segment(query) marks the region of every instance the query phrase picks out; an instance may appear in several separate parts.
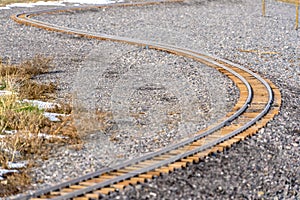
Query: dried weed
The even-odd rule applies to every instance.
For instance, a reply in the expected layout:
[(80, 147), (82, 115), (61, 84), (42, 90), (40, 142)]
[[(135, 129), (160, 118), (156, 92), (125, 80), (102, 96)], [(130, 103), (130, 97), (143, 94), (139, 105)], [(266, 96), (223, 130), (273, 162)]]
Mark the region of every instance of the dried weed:
[[(0, 135), (6, 135), (0, 139), (0, 167), (4, 168), (8, 167), (7, 163), (10, 162), (25, 160), (32, 162), (37, 157), (44, 159), (47, 158), (51, 147), (67, 143), (70, 144), (79, 144), (80, 141), (76, 127), (74, 124), (72, 115), (61, 117), (61, 122), (52, 122), (42, 114), (45, 112), (28, 103), (23, 103), (20, 99), (36, 99), (41, 100), (55, 97), (56, 86), (52, 83), (46, 84), (42, 84), (34, 81), (35, 76), (48, 72), (51, 65), (51, 59), (36, 56), (32, 60), (28, 60), (18, 65), (4, 64), (0, 59), (0, 88), (3, 89), (13, 91), (13, 95), (0, 96)], [(0, 196), (8, 196), (23, 191), (30, 183), (30, 178), (28, 174), (30, 167), (25, 170), (19, 170), (19, 173), (12, 173), (4, 175), (5, 180), (0, 182), (1, 191)], [(71, 106), (65, 104), (46, 111), (56, 112), (66, 114), (70, 114), (72, 109)], [(9, 130), (14, 130), (11, 134), (6, 133)]]
[[(57, 87), (53, 83), (41, 84), (34, 80), (35, 76), (45, 73), (48, 73), (51, 66), (51, 59), (36, 56), (31, 60), (26, 61), (18, 65), (4, 64), (0, 58), (0, 89), (13, 91), (13, 95), (0, 96), (0, 135), (6, 135), (2, 139), (0, 136), (0, 167), (4, 168), (8, 168), (8, 162), (26, 160), (30, 163), (34, 163), (34, 159), (38, 158), (43, 159), (47, 159), (51, 148), (66, 144), (69, 144), (69, 148), (78, 150), (83, 147), (82, 138), (94, 131), (108, 132), (113, 126), (112, 119), (112, 113), (101, 111), (91, 112), (83, 109), (76, 108), (76, 112), (69, 104), (60, 104), (51, 109), (41, 110), (34, 106), (28, 103), (24, 103), (19, 100), (26, 99), (32, 99), (43, 100), (51, 98), (55, 98), (55, 94)], [(24, 191), (30, 184), (31, 179), (29, 175), (30, 170), (30, 166), (26, 166), (28, 168), (19, 170), (19, 173), (11, 173), (4, 176), (5, 180), (0, 182), (1, 191), (0, 196), (4, 197)], [(60, 117), (60, 122), (52, 122), (42, 114), (46, 111), (49, 112), (64, 114)], [(10, 134), (6, 133), (9, 129), (14, 131)]]

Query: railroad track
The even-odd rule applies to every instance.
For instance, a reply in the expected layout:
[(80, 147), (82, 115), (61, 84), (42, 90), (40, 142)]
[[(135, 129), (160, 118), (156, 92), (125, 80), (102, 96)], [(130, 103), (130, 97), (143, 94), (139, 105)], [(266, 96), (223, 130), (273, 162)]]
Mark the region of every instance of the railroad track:
[(121, 6), (138, 6), (180, 2), (182, 1), (162, 1), (135, 3), (121, 3), (110, 5), (103, 5), (84, 7), (77, 7), (62, 9), (56, 9), (17, 14), (11, 17), (18, 23), (33, 26), (51, 31), (77, 35), (82, 37), (103, 40), (108, 40), (132, 44), (191, 58), (216, 69), (228, 76), (238, 87), (240, 94), (239, 99), (235, 106), (225, 117), (209, 127), (194, 134), (192, 138), (186, 139), (178, 143), (129, 161), (85, 175), (76, 179), (59, 184), (55, 186), (43, 189), (31, 194), (22, 195), (17, 199), (30, 199), (34, 200), (41, 199), (74, 199), (78, 200), (99, 199), (102, 195), (124, 189), (127, 186), (142, 183), (154, 177), (159, 176), (163, 173), (169, 173), (179, 168), (184, 168), (190, 163), (197, 163), (206, 156), (214, 152), (219, 152), (248, 137), (254, 134), (277, 114), (278, 114), (281, 103), (281, 97), (279, 89), (269, 81), (262, 78), (253, 72), (241, 66), (225, 60), (203, 53), (166, 44), (109, 35), (98, 33), (92, 33), (80, 30), (63, 27), (47, 23), (33, 19), (34, 16), (45, 14), (53, 14), (63, 12), (94, 9), (106, 7)]

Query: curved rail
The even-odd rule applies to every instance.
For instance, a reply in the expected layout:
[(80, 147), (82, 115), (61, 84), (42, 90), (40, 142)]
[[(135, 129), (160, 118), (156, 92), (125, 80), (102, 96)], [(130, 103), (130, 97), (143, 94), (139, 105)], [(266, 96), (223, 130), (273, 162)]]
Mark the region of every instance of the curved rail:
[[(240, 90), (241, 95), (239, 100), (234, 109), (228, 114), (227, 118), (205, 130), (200, 131), (193, 137), (167, 147), (158, 151), (147, 154), (139, 158), (133, 159), (115, 166), (97, 171), (64, 183), (38, 191), (33, 194), (21, 196), (20, 198), (25, 199), (35, 198), (43, 199), (47, 198), (56, 199), (78, 199), (81, 195), (83, 199), (98, 198), (103, 194), (123, 188), (127, 185), (136, 183), (152, 177), (161, 173), (167, 173), (177, 168), (186, 166), (187, 162), (197, 162), (202, 157), (207, 155), (212, 152), (220, 150), (253, 134), (276, 114), (279, 112), (279, 107), (281, 102), (279, 90), (271, 83), (270, 84), (258, 75), (243, 67), (228, 61), (203, 53), (166, 44), (110, 35), (99, 33), (91, 33), (86, 31), (59, 26), (32, 19), (33, 16), (44, 14), (52, 14), (62, 12), (117, 6), (133, 6), (150, 5), (164, 3), (179, 2), (181, 1), (160, 1), (137, 3), (122, 3), (110, 5), (103, 5), (83, 7), (72, 7), (65, 9), (57, 9), (29, 12), (31, 13), (23, 13), (12, 16), (12, 19), (21, 24), (33, 26), (51, 31), (73, 34), (83, 37), (104, 40), (108, 40), (142, 46), (157, 50), (164, 51), (174, 54), (191, 58), (215, 68), (224, 73), (235, 82)], [(274, 92), (277, 96), (274, 100)]]

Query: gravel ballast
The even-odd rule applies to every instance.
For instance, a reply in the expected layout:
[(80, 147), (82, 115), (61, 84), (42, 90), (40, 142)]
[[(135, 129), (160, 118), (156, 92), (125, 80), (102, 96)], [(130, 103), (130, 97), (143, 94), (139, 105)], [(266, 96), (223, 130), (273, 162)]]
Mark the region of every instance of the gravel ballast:
[[(100, 12), (85, 12), (37, 17), (40, 19), (61, 25), (90, 31), (161, 42), (206, 52), (242, 65), (269, 79), (280, 88), (283, 99), (281, 113), (255, 136), (242, 142), (225, 152), (207, 157), (203, 162), (175, 172), (107, 197), (109, 199), (233, 199), (241, 198), (250, 199), (300, 199), (300, 128), (299, 124), (300, 66), (300, 32), (293, 29), (295, 8), (291, 5), (275, 2), (268, 2), (267, 17), (261, 17), (261, 1), (233, 0), (229, 1), (217, 0), (215, 1), (194, 1), (156, 6), (105, 9)], [(223, 116), (233, 104), (237, 93), (231, 82), (217, 72), (190, 60), (143, 48), (85, 39), (48, 32), (34, 28), (20, 26), (7, 19), (10, 14), (17, 13), (23, 9), (17, 9), (0, 11), (1, 29), (1, 44), (0, 55), (5, 58), (12, 58), (16, 61), (31, 57), (38, 53), (54, 57), (56, 73), (39, 78), (43, 80), (61, 81), (61, 99), (65, 98), (65, 94), (76, 92), (75, 103), (90, 109), (96, 109), (100, 107), (106, 112), (111, 112), (115, 118), (111, 120), (102, 132), (96, 131), (89, 136), (86, 144), (93, 145), (91, 150), (85, 146), (80, 152), (69, 149), (58, 150), (56, 156), (46, 161), (35, 173), (36, 180), (44, 180), (46, 185), (98, 169), (102, 166), (116, 162), (108, 159), (106, 163), (97, 161), (112, 148), (115, 154), (123, 159), (164, 146), (173, 141), (188, 134)], [(181, 108), (187, 101), (178, 93), (179, 89), (196, 101), (196, 107), (201, 107), (202, 118)], [(161, 119), (166, 116), (161, 113), (178, 110), (186, 117), (173, 116), (171, 126), (167, 127)], [(163, 137), (158, 137), (157, 142), (151, 141), (150, 132), (159, 132), (162, 128), (166, 132)], [(135, 145), (122, 145), (122, 142), (133, 141), (131, 137), (136, 137), (136, 133), (142, 134)], [(143, 116), (129, 115), (148, 112), (152, 115)], [(87, 76), (97, 79), (96, 83), (89, 82)], [(74, 160), (81, 164), (75, 167), (71, 165)], [(208, 82), (213, 79), (218, 80), (213, 86)], [(161, 112), (155, 112), (152, 108), (163, 108)], [(107, 144), (106, 152), (98, 150)], [(117, 140), (114, 144), (110, 141), (111, 137)], [(181, 71), (181, 65), (187, 66)], [(102, 143), (94, 142), (101, 139)], [(126, 91), (122, 97), (121, 91)], [(213, 108), (213, 102), (218, 106)], [(151, 82), (155, 77), (156, 83)], [(150, 94), (154, 98), (147, 98)], [(188, 105), (187, 109), (194, 108)], [(122, 134), (117, 130), (123, 130)]]

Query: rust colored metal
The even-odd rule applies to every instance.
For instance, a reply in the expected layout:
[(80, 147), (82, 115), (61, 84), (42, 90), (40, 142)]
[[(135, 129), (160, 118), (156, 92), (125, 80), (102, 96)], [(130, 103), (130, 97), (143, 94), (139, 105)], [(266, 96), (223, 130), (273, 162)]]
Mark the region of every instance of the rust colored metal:
[(90, 33), (85, 31), (67, 28), (58, 26), (33, 19), (34, 16), (44, 14), (53, 14), (62, 12), (119, 6), (139, 6), (180, 2), (182, 1), (160, 1), (136, 3), (125, 3), (87, 7), (79, 7), (64, 9), (59, 9), (18, 14), (11, 17), (18, 23), (44, 29), (48, 31), (53, 31), (68, 34), (74, 34), (82, 37), (103, 40), (108, 40), (142, 46), (146, 46), (151, 49), (168, 52), (176, 55), (188, 57), (214, 68), (229, 77), (236, 85), (241, 93), (238, 101), (232, 110), (222, 119), (205, 129), (198, 132), (192, 137), (158, 151), (150, 153), (142, 157), (127, 161), (118, 165), (103, 169), (76, 179), (59, 184), (55, 186), (43, 189), (29, 195), (23, 195), (19, 199), (75, 199), (79, 200), (100, 199), (102, 195), (121, 190), (128, 186), (141, 183), (165, 173), (169, 173), (179, 168), (184, 168), (190, 163), (197, 163), (206, 156), (212, 153), (222, 151), (240, 141), (257, 133), (259, 129), (265, 126), (279, 111), (281, 103), (281, 97), (279, 89), (268, 80), (263, 79), (258, 75), (247, 69), (241, 66), (225, 60), (203, 53), (187, 49), (166, 44), (140, 40), (103, 34)]

